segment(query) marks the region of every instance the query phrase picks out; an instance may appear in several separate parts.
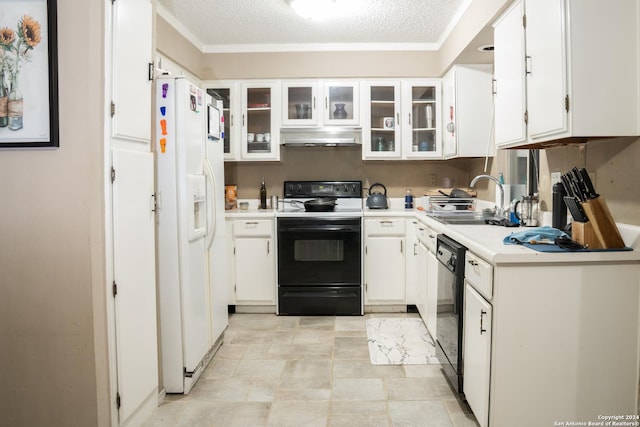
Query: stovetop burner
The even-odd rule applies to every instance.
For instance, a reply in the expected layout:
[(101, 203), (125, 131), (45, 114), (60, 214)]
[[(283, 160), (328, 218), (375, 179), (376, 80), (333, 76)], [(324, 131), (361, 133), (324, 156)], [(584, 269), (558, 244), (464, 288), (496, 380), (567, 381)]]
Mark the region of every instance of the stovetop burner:
[(283, 210), (279, 215), (336, 215), (344, 214), (353, 215), (358, 215), (362, 213), (362, 181), (284, 181), (284, 187)]

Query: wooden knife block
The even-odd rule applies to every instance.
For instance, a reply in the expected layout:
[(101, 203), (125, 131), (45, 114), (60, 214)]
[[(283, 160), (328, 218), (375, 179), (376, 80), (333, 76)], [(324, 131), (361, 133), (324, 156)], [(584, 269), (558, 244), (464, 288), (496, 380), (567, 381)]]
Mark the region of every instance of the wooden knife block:
[(621, 236), (607, 205), (602, 196), (597, 197), (599, 198), (589, 200), (581, 204), (589, 220), (587, 223), (578, 223), (574, 222), (572, 225), (572, 239), (593, 249), (625, 248), (625, 244)]
[(591, 249), (601, 249), (602, 247), (600, 242), (594, 230), (593, 226), (591, 222), (587, 222), (583, 223), (574, 221), (571, 226), (572, 238), (575, 241)]

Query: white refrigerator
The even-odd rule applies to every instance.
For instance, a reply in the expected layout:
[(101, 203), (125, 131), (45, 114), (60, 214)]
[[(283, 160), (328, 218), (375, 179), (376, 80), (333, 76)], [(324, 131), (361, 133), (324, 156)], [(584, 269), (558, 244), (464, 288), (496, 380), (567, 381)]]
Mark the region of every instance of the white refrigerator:
[(156, 82), (156, 132), (157, 252), (162, 378), (166, 393), (189, 393), (222, 339), (222, 334), (228, 323), (227, 305), (224, 212), (223, 125), (222, 102), (214, 100), (196, 85), (184, 78), (159, 78)]

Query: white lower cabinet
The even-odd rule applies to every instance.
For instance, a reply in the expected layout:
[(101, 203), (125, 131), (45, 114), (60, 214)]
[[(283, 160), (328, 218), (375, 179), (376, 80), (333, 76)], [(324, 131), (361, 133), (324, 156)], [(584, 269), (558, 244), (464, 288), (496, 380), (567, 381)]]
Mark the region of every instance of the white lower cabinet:
[(365, 257), (364, 261), (365, 269), (364, 273), (365, 279), (365, 304), (374, 305), (381, 305), (406, 304), (405, 269), (405, 220), (401, 218), (386, 218), (374, 219), (365, 219)]
[(490, 374), (492, 307), (467, 281), (465, 285), (464, 324), (464, 391), (466, 399), (481, 427), (488, 427), (489, 388)]
[(438, 290), (437, 286), (438, 282), (438, 262), (434, 250), (429, 249), (427, 256), (427, 269), (426, 290), (427, 294), (426, 309), (427, 313), (426, 318), (426, 326), (431, 336), (435, 339), (436, 335), (437, 313), (437, 300)]
[(276, 282), (275, 269), (276, 263), (274, 239), (274, 221), (261, 219), (234, 220), (233, 229), (233, 237), (234, 271), (235, 280), (232, 295), (236, 295), (234, 301), (236, 305), (276, 305)]

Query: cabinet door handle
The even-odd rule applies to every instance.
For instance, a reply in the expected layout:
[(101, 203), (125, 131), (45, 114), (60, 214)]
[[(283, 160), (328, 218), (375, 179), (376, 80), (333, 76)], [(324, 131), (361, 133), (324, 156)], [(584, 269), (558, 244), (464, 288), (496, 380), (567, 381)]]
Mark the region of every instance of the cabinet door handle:
[(258, 222), (256, 221), (249, 221), (245, 222), (245, 225), (258, 225)]
[(391, 220), (380, 220), (380, 224), (383, 225), (392, 225), (393, 223), (393, 221)]
[(398, 111), (396, 114), (396, 120), (397, 126), (400, 126), (400, 116)]
[(497, 81), (496, 79), (492, 79), (492, 94), (495, 95), (497, 94)]
[(477, 262), (473, 260), (469, 260), (467, 261), (470, 265), (474, 266), (478, 266), (478, 262)]
[(408, 116), (408, 125), (411, 126), (412, 122), (411, 117), (411, 113), (409, 113)]
[(328, 97), (325, 97), (325, 109), (328, 110)]
[(271, 253), (270, 252), (270, 240), (267, 240), (267, 254)]
[(316, 108), (316, 98), (314, 95), (313, 100), (313, 109), (315, 112)]
[(403, 242), (401, 239), (400, 244), (400, 252), (403, 253)]
[(415, 256), (417, 256), (417, 243), (414, 243), (414, 247), (413, 254)]
[(245, 114), (243, 114), (242, 117), (242, 125), (244, 128), (245, 124)]
[(480, 334), (482, 334), (487, 331), (483, 327), (483, 316), (487, 314), (487, 312), (481, 309), (480, 312)]
[(529, 75), (533, 74), (532, 73), (532, 60), (531, 56), (525, 56), (525, 73)]
[(230, 115), (231, 121), (231, 126), (234, 126), (234, 115), (232, 114)]

